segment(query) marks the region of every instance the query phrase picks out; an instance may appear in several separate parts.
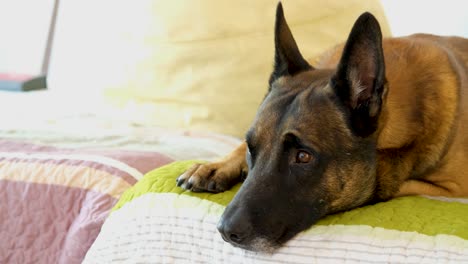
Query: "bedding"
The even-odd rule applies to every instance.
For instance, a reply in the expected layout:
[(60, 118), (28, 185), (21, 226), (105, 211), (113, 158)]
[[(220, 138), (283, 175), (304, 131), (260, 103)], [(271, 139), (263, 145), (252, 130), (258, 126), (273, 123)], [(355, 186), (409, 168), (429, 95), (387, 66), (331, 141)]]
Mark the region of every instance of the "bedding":
[(272, 255), (251, 252), (236, 248), (223, 241), (216, 228), (216, 224), (221, 214), (240, 186), (236, 186), (231, 190), (218, 194), (187, 192), (175, 186), (175, 179), (194, 162), (185, 161), (173, 163), (152, 171), (145, 175), (143, 179), (124, 193), (103, 226), (101, 232), (87, 254), (84, 263), (419, 263), (468, 263), (468, 200), (431, 197), (404, 197), (326, 217), (311, 228), (301, 233)]
[[(125, 120), (125, 115), (110, 117), (93, 107), (89, 100), (86, 112), (77, 108), (83, 101), (51, 96), (47, 91), (29, 94), (16, 94), (0, 93), (0, 177), (0, 263), (81, 263), (87, 251), (97, 236), (111, 208), (115, 205), (122, 193), (133, 185), (149, 171), (176, 160), (199, 158), (213, 160), (230, 152), (240, 141), (230, 137), (216, 134), (138, 126)], [(38, 109), (24, 107), (30, 104)]]

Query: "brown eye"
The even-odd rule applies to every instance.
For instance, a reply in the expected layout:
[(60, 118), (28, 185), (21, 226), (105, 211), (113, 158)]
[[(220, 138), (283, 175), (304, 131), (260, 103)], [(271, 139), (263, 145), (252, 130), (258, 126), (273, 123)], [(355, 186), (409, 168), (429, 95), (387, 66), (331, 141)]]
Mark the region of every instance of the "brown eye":
[(297, 152), (296, 157), (296, 163), (307, 163), (311, 161), (312, 159), (312, 155), (305, 151), (301, 150)]

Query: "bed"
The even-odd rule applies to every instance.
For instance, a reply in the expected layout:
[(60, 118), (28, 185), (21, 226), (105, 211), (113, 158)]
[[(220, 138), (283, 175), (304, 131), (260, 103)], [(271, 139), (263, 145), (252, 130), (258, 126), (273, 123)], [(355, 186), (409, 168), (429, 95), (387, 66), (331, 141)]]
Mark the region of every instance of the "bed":
[[(40, 128), (34, 131), (3, 129), (0, 138), (0, 238), (0, 263), (148, 263), (468, 263), (468, 200), (431, 197), (409, 197), (358, 209), (325, 218), (312, 228), (300, 234), (273, 255), (249, 252), (235, 248), (222, 240), (215, 227), (222, 212), (240, 186), (221, 194), (198, 194), (185, 191), (175, 186), (175, 178), (196, 160), (201, 161), (213, 160), (223, 155), (240, 143), (238, 139), (211, 133), (202, 134), (156, 128), (133, 128), (128, 130), (98, 127), (94, 116), (94, 133), (51, 132)], [(55, 124), (61, 123), (57, 117)]]
[[(468, 200), (433, 197), (407, 197), (330, 216), (297, 236), (274, 254), (254, 253), (235, 248), (222, 240), (215, 227), (222, 212), (240, 186), (221, 194), (191, 193), (176, 187), (175, 178), (191, 164), (215, 160), (225, 155), (240, 143), (264, 95), (273, 57), (273, 24), (276, 1), (267, 0), (222, 2), (217, 0), (185, 1), (142, 1), (84, 0), (60, 2), (48, 78), (49, 90), (26, 93), (0, 93), (0, 263), (330, 263), (468, 263)], [(288, 22), (298, 42), (315, 44), (302, 46), (304, 54), (312, 57), (344, 39), (356, 17), (366, 9), (379, 18), (384, 36), (391, 35), (381, 7), (377, 0), (321, 1), (302, 0), (284, 1)]]
[[(118, 122), (104, 114), (96, 114), (96, 109), (89, 104), (87, 110), (77, 110), (74, 103), (77, 99), (49, 92), (36, 92), (25, 94), (1, 92), (0, 98), (1, 119), (0, 134), (0, 263), (81, 263), (87, 251), (99, 233), (100, 229), (110, 210), (116, 203), (123, 192), (135, 184), (145, 173), (176, 160), (199, 158), (206, 160), (214, 159), (226, 154), (239, 143), (239, 139), (212, 133), (195, 133), (184, 130), (173, 130), (154, 127), (141, 127), (132, 125), (122, 120)], [(34, 104), (38, 108), (32, 111), (23, 106)]]

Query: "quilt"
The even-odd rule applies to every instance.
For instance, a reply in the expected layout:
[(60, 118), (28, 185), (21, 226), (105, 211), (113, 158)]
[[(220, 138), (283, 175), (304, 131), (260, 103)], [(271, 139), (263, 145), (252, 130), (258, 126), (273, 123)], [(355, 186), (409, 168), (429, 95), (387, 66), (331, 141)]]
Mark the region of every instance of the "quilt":
[(105, 219), (124, 191), (131, 187), (149, 171), (174, 161), (199, 156), (211, 159), (216, 159), (232, 150), (240, 141), (219, 135), (180, 131), (145, 129), (121, 130), (106, 134), (93, 132), (88, 134), (82, 132), (74, 134), (47, 130), (0, 130), (0, 263), (81, 263), (86, 253), (98, 235)]
[(437, 197), (405, 197), (328, 216), (309, 229), (299, 234), (273, 254), (256, 253), (236, 248), (223, 241), (216, 228), (216, 224), (225, 208), (240, 186), (239, 184), (227, 192), (216, 194), (187, 192), (175, 186), (175, 179), (195, 161), (185, 161), (173, 163), (152, 171), (145, 175), (143, 179), (124, 193), (103, 226), (101, 232), (87, 254), (84, 263), (419, 263), (468, 263), (468, 200)]

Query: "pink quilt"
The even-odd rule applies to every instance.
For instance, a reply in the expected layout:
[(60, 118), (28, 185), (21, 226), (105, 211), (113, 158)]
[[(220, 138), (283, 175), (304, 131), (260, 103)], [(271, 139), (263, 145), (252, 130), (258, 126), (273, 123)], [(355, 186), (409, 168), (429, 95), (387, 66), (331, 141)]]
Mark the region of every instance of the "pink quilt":
[(82, 149), (62, 148), (0, 139), (0, 263), (81, 263), (87, 251), (96, 238), (107, 215), (121, 194), (147, 172), (174, 160), (158, 152), (109, 149)]

